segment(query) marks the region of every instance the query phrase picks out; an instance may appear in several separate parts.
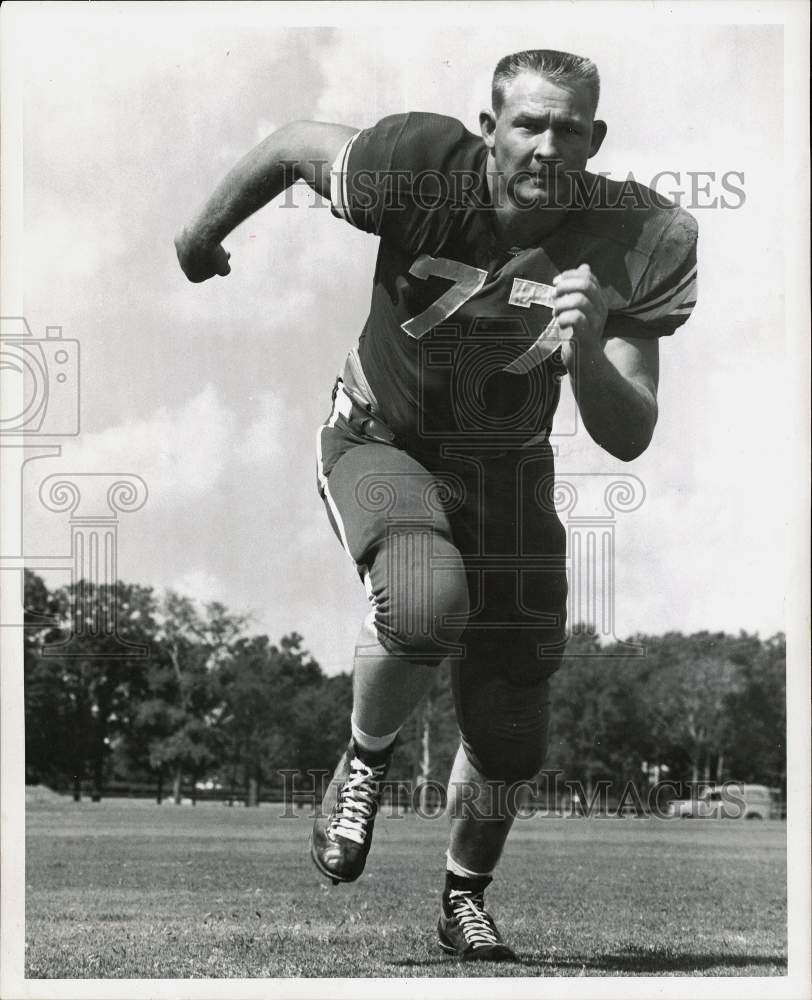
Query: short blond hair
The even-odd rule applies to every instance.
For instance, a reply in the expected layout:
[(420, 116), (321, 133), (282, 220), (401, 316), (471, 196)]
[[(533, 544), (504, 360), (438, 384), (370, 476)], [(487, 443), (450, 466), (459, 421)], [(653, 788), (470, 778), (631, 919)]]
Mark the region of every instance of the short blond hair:
[(600, 80), (597, 67), (590, 59), (561, 51), (544, 49), (533, 49), (510, 54), (500, 59), (494, 71), (492, 85), (492, 106), (494, 113), (498, 115), (504, 103), (504, 85), (521, 73), (527, 71), (535, 72), (554, 82), (565, 84), (574, 82), (585, 84), (591, 93), (593, 115), (597, 109), (600, 93)]

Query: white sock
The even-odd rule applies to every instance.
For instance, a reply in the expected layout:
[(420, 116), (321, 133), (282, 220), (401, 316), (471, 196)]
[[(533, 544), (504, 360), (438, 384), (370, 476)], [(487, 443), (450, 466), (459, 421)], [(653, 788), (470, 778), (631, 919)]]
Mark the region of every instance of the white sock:
[(393, 743), (399, 732), (401, 727), (390, 733), (382, 736), (373, 736), (366, 733), (361, 730), (356, 723), (353, 716), (351, 719), (351, 730), (353, 739), (358, 746), (371, 753), (378, 753), (386, 749)]
[(474, 872), (464, 867), (454, 860), (449, 850), (446, 855), (447, 861), (447, 870), (456, 875), (468, 878), (477, 878), (490, 877), (493, 873), (493, 869), (487, 872)]

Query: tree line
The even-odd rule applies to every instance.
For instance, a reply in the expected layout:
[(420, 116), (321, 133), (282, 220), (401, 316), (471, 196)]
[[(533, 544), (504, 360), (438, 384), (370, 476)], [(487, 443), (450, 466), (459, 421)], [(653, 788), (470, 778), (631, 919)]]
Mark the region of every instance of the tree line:
[[(24, 630), (26, 781), (99, 798), (109, 789), (124, 785), (152, 789), (158, 800), (215, 789), (220, 797), (255, 805), (263, 796), (278, 796), (293, 776), (306, 785), (308, 773), (331, 771), (349, 736), (352, 683), (348, 672), (327, 676), (294, 631), (274, 643), (265, 635), (252, 634), (246, 618), (215, 602), (202, 607), (183, 595), (125, 583), (96, 588), (84, 581), (51, 592), (40, 577), (26, 571)], [(666, 775), (670, 781), (752, 781), (786, 788), (785, 638), (781, 634), (765, 639), (742, 632), (737, 636), (720, 633), (636, 635), (626, 643), (601, 644), (595, 636), (576, 628), (553, 684), (550, 744), (545, 766), (589, 787), (598, 780), (644, 788)], [(459, 740), (447, 670), (439, 670), (435, 684), (401, 734), (390, 776), (419, 784), (446, 781)], [(115, 633), (96, 627), (77, 628), (77, 611), (101, 606), (115, 624)]]

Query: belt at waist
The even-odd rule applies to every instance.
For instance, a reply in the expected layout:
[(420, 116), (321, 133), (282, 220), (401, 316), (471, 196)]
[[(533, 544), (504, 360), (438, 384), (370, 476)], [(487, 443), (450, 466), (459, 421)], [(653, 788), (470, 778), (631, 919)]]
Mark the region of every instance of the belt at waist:
[(379, 418), (373, 414), (371, 404), (362, 398), (339, 377), (336, 383), (335, 392), (335, 403), (337, 412), (344, 417), (352, 429), (373, 441), (392, 445), (396, 445), (396, 437), (393, 431)]

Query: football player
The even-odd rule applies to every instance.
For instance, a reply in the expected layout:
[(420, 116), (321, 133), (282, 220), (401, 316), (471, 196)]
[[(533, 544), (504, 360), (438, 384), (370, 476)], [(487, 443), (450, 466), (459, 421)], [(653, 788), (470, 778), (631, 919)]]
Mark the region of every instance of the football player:
[(565, 533), (552, 505), (553, 457), (549, 436), (562, 378), (570, 377), (583, 423), (594, 440), (619, 460), (632, 460), (649, 446), (657, 418), (658, 343), (687, 320), (695, 301), (696, 226), (689, 214), (635, 183), (616, 184), (585, 170), (606, 136), (606, 124), (596, 118), (600, 79), (592, 61), (566, 53), (535, 49), (505, 56), (495, 68), (490, 108), (481, 113), (478, 137), (454, 119), (422, 112), (391, 116), (366, 129), (299, 121), (276, 131), (235, 166), (175, 242), (181, 267), (192, 282), (230, 273), (229, 255), (220, 244), (235, 226), (299, 179), (330, 200), (335, 216), (380, 238), (369, 316), (334, 388), (332, 409), (317, 438), (318, 486), (334, 530), (366, 587), (371, 606), (355, 647), (351, 736), (312, 832), (311, 855), (318, 869), (335, 883), (359, 878), (369, 852), (381, 788), (398, 733), (444, 661), (450, 665), (461, 742), (449, 784), (451, 829), (438, 929), (440, 947), (462, 959), (514, 960), (485, 906), (484, 898), (518, 807), (511, 790), (539, 773), (546, 748), (550, 676), (559, 665), (566, 637)]

